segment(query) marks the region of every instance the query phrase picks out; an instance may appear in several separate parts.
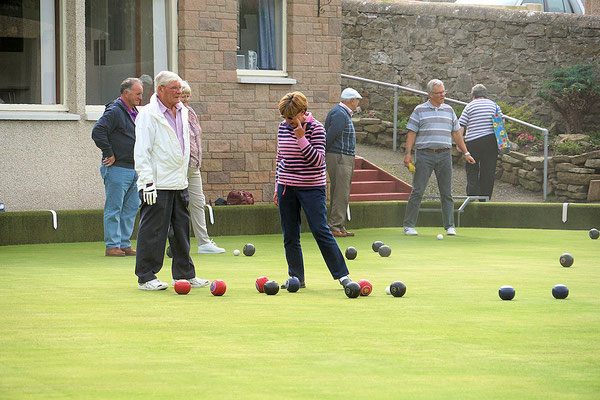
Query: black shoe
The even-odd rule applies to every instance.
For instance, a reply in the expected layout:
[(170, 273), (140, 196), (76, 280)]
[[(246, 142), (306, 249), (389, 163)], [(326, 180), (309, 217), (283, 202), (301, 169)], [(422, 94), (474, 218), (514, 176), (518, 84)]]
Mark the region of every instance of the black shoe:
[[(305, 281), (300, 281), (300, 288), (306, 288)], [(282, 284), (280, 288), (283, 289), (287, 289), (287, 283), (288, 283), (286, 279), (286, 282), (283, 284)]]
[(340, 281), (340, 283), (344, 288), (345, 290), (345, 288), (349, 283), (353, 282), (347, 275), (345, 278)]

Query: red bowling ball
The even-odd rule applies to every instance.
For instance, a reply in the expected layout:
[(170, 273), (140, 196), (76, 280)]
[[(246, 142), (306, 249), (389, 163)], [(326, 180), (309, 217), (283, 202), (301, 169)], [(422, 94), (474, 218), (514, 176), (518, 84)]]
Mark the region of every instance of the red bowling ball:
[(174, 287), (175, 292), (181, 295), (184, 295), (189, 293), (191, 289), (191, 285), (189, 281), (185, 280), (179, 280), (175, 282)]
[(255, 286), (258, 292), (263, 293), (264, 291), (264, 284), (269, 280), (267, 277), (263, 276), (256, 279)]
[(362, 279), (364, 280), (359, 280), (358, 283), (361, 289), (360, 296), (368, 296), (372, 291), (372, 284), (367, 280), (366, 280)]
[(211, 293), (215, 296), (222, 296), (226, 291), (226, 285), (224, 281), (222, 280), (214, 280), (211, 284), (210, 289)]

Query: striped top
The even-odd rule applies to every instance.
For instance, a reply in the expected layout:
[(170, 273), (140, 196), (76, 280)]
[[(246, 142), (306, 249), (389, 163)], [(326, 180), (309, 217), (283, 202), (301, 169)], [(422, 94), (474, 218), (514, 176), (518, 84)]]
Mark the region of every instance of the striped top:
[(355, 130), (351, 117), (353, 111), (341, 102), (328, 113), (325, 121), (326, 137), (326, 153), (334, 153), (355, 156), (356, 137)]
[(452, 147), (452, 140), (451, 133), (460, 129), (457, 116), (451, 106), (446, 104), (442, 104), (437, 108), (428, 101), (417, 106), (413, 112), (407, 124), (407, 129), (416, 133), (415, 149), (443, 149)]
[(326, 142), (325, 130), (322, 124), (314, 118), (311, 113), (306, 113), (307, 117), (304, 125), (305, 131), (305, 136), (298, 140), (294, 133), (294, 128), (284, 121), (280, 123), (278, 131), (277, 146), (276, 169), (276, 184), (307, 187), (324, 186), (326, 182), (325, 144)]
[(477, 98), (470, 102), (465, 108), (459, 120), (459, 125), (467, 127), (465, 141), (468, 142), (482, 137), (488, 135), (493, 135), (494, 131), (492, 121), (492, 117), (496, 112), (496, 108), (502, 117), (502, 112), (495, 102), (486, 98)]

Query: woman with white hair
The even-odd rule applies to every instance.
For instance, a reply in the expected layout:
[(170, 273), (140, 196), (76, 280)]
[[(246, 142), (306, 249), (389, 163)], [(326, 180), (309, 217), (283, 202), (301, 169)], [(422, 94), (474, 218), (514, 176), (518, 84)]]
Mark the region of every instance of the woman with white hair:
[(191, 88), (187, 81), (182, 81), (182, 88), (181, 101), (188, 110), (188, 114), (190, 137), (190, 162), (188, 168), (188, 187), (190, 199), (190, 210), (192, 227), (198, 244), (198, 253), (224, 253), (226, 249), (218, 247), (214, 241), (209, 238), (206, 226), (205, 209), (205, 198), (202, 186), (202, 179), (200, 169), (202, 157), (202, 148), (201, 141), (202, 131), (196, 113), (189, 105), (189, 100), (191, 96)]
[(466, 167), (467, 186), (466, 190), (467, 196), (488, 196), (491, 200), (494, 184), (498, 152), (497, 140), (494, 132), (492, 118), (495, 113), (502, 115), (500, 108), (495, 102), (487, 98), (487, 89), (483, 84), (478, 84), (473, 87), (471, 92), (473, 100), (466, 106), (459, 120), (461, 137), (466, 126), (465, 143), (469, 152), (475, 161), (474, 165), (467, 162)]

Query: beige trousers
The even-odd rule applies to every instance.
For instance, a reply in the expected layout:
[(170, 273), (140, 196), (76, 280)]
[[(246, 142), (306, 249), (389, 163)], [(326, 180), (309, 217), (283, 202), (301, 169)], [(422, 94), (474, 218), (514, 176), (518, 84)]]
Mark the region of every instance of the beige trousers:
[(354, 170), (354, 156), (344, 155), (336, 153), (326, 153), (326, 160), (327, 170), (330, 180), (330, 215), (328, 221), (328, 225), (332, 231), (345, 231), (346, 212), (349, 200), (350, 189)]
[(202, 187), (202, 180), (199, 168), (188, 168), (188, 179), (189, 205), (192, 228), (198, 244), (201, 245), (210, 242), (210, 239), (206, 227), (205, 208), (205, 198)]

